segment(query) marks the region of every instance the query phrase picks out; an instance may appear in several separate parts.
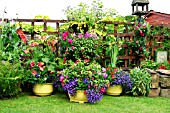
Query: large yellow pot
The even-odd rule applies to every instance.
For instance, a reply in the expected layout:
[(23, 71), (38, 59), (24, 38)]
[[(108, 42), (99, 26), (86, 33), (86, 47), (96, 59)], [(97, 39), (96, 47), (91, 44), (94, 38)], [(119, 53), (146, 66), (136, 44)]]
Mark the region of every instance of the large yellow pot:
[(50, 95), (53, 91), (53, 84), (51, 83), (45, 83), (43, 84), (35, 84), (33, 87), (33, 91), (35, 95), (41, 96), (45, 96)]
[(84, 90), (77, 90), (75, 95), (73, 96), (72, 97), (69, 93), (68, 96), (69, 94), (70, 101), (77, 102), (81, 103), (88, 102), (88, 98), (87, 98), (85, 93), (84, 95)]
[(112, 86), (109, 86), (107, 90), (106, 89), (106, 94), (116, 96), (120, 95), (122, 92), (122, 86), (120, 85), (116, 85)]

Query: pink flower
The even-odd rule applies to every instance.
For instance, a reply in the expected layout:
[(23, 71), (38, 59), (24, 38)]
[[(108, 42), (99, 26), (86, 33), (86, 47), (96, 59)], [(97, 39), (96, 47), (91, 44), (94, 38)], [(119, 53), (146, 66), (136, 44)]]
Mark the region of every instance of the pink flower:
[(68, 43), (72, 44), (73, 40), (72, 42), (72, 39), (68, 39)]
[(73, 51), (74, 50), (74, 46), (72, 46)]
[(64, 78), (64, 76), (60, 76), (60, 81), (63, 82)]
[(136, 30), (140, 29), (138, 28), (140, 27), (136, 26)]
[(105, 73), (106, 72), (106, 68), (102, 68), (102, 72)]
[(57, 42), (56, 40), (53, 40), (52, 43), (53, 47)]
[(140, 32), (141, 35), (143, 33), (141, 29)]
[(108, 75), (106, 73), (102, 73), (102, 74), (105, 79)]
[(27, 50), (24, 50), (24, 53), (27, 53), (25, 54), (29, 53), (29, 50), (25, 49)]
[(40, 44), (37, 42), (32, 42), (30, 45), (31, 47), (38, 46)]
[(136, 43), (137, 44), (140, 42), (137, 40)]
[(80, 32), (78, 35), (78, 38), (82, 38), (82, 34)]
[(62, 34), (63, 40), (67, 40), (66, 39), (68, 36), (68, 32), (65, 32)]
[(84, 35), (84, 38), (87, 38), (91, 36), (91, 33), (90, 35), (87, 31)]
[(142, 26), (140, 25), (142, 24), (138, 23), (138, 27)]

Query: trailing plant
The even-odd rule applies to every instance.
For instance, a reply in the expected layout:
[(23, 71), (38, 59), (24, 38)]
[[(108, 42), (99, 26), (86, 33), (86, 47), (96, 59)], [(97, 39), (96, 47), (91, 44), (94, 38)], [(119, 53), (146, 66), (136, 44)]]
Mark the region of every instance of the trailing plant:
[(130, 77), (133, 78), (133, 82), (132, 89), (130, 92), (131, 92), (133, 96), (146, 96), (150, 90), (152, 77), (151, 76), (147, 70), (137, 67), (136, 67), (130, 70)]
[[(59, 81), (56, 81), (60, 83), (64, 90), (66, 90), (71, 96), (75, 95), (76, 91), (79, 90), (83, 90), (87, 97), (89, 102), (91, 103), (95, 103), (95, 102), (100, 100), (101, 99), (103, 94), (107, 88), (109, 84), (109, 81), (105, 79), (107, 76), (107, 75), (102, 69), (101, 65), (100, 65), (94, 61), (92, 62), (84, 61), (80, 60), (74, 63), (73, 61), (71, 64), (69, 64), (67, 68), (66, 67), (63, 71), (62, 70), (58, 76), (60, 77)], [(55, 86), (56, 85), (58, 87), (56, 82)]]

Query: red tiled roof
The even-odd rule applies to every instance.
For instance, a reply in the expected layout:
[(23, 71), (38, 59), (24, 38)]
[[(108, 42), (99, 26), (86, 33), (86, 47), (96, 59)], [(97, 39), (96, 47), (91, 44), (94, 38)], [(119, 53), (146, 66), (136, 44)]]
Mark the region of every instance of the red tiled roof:
[(159, 12), (151, 11), (149, 13), (145, 15), (145, 20), (151, 24), (170, 24), (170, 14), (163, 13)]

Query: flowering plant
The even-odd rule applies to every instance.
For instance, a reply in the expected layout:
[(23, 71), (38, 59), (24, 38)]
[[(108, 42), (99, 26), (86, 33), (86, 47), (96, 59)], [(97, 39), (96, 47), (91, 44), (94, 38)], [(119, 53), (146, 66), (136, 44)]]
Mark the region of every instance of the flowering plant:
[(100, 47), (102, 43), (99, 41), (102, 41), (97, 35), (94, 31), (95, 30), (91, 30), (90, 33), (86, 32), (85, 34), (79, 33), (77, 36), (74, 32), (74, 34), (69, 34), (68, 32), (64, 32), (62, 35), (60, 43), (62, 48), (61, 53), (63, 54), (65, 61), (67, 60), (71, 60), (75, 62), (75, 61), (79, 59), (84, 60), (84, 59), (93, 60), (96, 56), (97, 55), (101, 54), (102, 53)]
[(56, 53), (56, 46), (57, 40), (55, 38), (51, 37), (47, 38), (46, 36), (41, 36), (36, 40), (32, 40), (28, 41), (28, 46), (25, 46), (24, 49), (24, 54), (23, 52), (22, 56), (28, 56), (32, 57), (29, 59), (25, 59), (26, 61), (26, 65), (25, 65), (28, 70), (28, 74), (26, 78), (25, 77), (26, 81), (33, 83), (43, 83), (52, 82), (53, 79), (55, 75), (57, 62), (56, 61), (57, 54)]
[(116, 68), (113, 69), (109, 67), (107, 69), (106, 67), (106, 72), (108, 75), (106, 79), (109, 80), (111, 86), (117, 85), (121, 85), (124, 89), (125, 93), (127, 91), (130, 91), (132, 88), (133, 82), (133, 78), (131, 78), (129, 73), (121, 70), (119, 70)]
[(134, 31), (135, 31), (134, 38), (134, 39), (127, 44), (131, 47), (132, 47), (132, 51), (134, 55), (138, 55), (143, 54), (146, 56), (148, 55), (148, 53), (146, 49), (146, 38), (145, 38), (147, 35), (149, 28), (149, 24), (145, 22), (146, 23), (138, 22), (133, 23), (135, 24)]
[(71, 95), (75, 95), (76, 91), (79, 90), (83, 90), (87, 97), (89, 102), (91, 103), (95, 103), (95, 102), (100, 100), (102, 97), (102, 96), (109, 84), (109, 81), (105, 79), (107, 76), (107, 75), (104, 68), (100, 67), (102, 66), (100, 65), (94, 61), (90, 63), (86, 61), (79, 60), (79, 61), (72, 64), (72, 65), (65, 69), (61, 72), (60, 72), (58, 76), (60, 76), (60, 80), (59, 80), (64, 90), (69, 91), (67, 92)]

